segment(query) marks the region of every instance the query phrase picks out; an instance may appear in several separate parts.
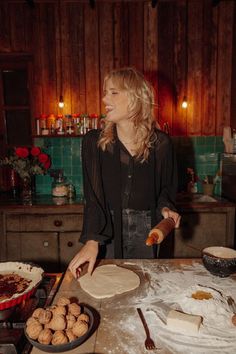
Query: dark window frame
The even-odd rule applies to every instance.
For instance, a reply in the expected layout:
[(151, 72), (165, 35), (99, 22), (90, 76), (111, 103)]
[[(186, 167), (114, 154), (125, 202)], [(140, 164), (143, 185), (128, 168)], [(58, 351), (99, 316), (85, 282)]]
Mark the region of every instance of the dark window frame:
[[(30, 117), (29, 127), (30, 135), (30, 144), (23, 144), (26, 145), (32, 145), (33, 141), (32, 136), (33, 127), (32, 122), (32, 92), (33, 88), (32, 81), (32, 67), (33, 59), (31, 55), (25, 54), (19, 54), (16, 53), (12, 54), (0, 54), (0, 147), (0, 156), (4, 156), (7, 152), (8, 149), (14, 146), (14, 144), (8, 144), (7, 137), (6, 114), (7, 111), (17, 111), (28, 110)], [(27, 83), (29, 95), (29, 104), (16, 106), (17, 105), (4, 105), (4, 94), (3, 89), (2, 70), (11, 70), (13, 69), (25, 69), (27, 72)]]

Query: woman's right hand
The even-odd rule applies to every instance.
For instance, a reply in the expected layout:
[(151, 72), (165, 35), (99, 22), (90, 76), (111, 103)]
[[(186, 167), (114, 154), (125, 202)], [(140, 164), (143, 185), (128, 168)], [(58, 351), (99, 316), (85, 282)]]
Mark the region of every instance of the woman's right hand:
[(86, 242), (86, 243), (81, 249), (75, 256), (72, 260), (69, 265), (69, 268), (75, 278), (79, 278), (82, 268), (81, 266), (85, 263), (89, 262), (88, 267), (88, 273), (91, 275), (93, 271), (96, 260), (98, 254), (99, 246), (98, 242), (93, 240), (90, 240)]

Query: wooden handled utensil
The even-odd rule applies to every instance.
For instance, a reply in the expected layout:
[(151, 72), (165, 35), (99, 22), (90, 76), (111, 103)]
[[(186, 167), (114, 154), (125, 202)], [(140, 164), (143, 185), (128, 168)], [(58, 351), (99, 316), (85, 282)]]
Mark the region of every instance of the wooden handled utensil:
[(150, 231), (147, 239), (146, 240), (146, 245), (149, 246), (161, 243), (166, 236), (175, 228), (175, 221), (170, 217), (164, 219), (160, 222)]
[(146, 335), (146, 339), (144, 345), (145, 343), (145, 348), (148, 350), (152, 350), (156, 349), (155, 343), (154, 342), (150, 336), (150, 334), (149, 329), (143, 314), (142, 310), (139, 308), (137, 308), (137, 310), (143, 325), (145, 330)]

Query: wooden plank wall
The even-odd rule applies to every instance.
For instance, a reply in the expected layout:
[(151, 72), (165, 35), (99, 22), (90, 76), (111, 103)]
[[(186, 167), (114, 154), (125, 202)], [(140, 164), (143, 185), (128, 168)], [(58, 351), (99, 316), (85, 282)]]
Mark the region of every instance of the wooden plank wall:
[[(0, 53), (25, 53), (33, 55), (33, 117), (43, 113), (60, 113), (57, 103), (61, 89), (65, 100), (64, 114), (82, 112), (99, 113), (104, 111), (101, 101), (104, 76), (110, 69), (130, 65), (142, 71), (155, 87), (157, 102), (155, 114), (161, 126), (168, 121), (172, 135), (221, 135), (223, 126), (230, 125), (236, 128), (236, 109), (233, 91), (236, 86), (236, 71), (232, 64), (236, 55), (235, 22), (236, 4), (234, 0), (220, 1), (216, 7), (212, 5), (212, 0), (159, 0), (157, 6), (153, 9), (149, 0), (95, 0), (95, 7), (91, 8), (88, 0), (35, 0), (32, 8), (25, 0), (1, 0), (0, 5)], [(188, 96), (189, 104), (187, 111), (180, 108), (184, 94)]]

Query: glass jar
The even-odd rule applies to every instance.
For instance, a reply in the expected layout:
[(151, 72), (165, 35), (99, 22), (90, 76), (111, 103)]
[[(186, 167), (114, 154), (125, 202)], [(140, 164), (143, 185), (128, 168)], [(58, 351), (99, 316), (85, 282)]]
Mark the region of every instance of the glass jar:
[(47, 118), (47, 129), (49, 130), (50, 134), (54, 134), (55, 130), (55, 126), (56, 118), (54, 114), (50, 114)]
[(47, 129), (46, 122), (46, 118), (48, 117), (44, 114), (41, 114), (39, 120), (40, 135), (41, 133), (42, 135), (42, 130)]
[(98, 115), (96, 114), (91, 114), (90, 117), (90, 128), (93, 129), (98, 129)]
[(54, 179), (54, 181), (52, 183), (52, 196), (55, 197), (67, 197), (68, 195), (68, 186), (64, 178), (62, 173), (59, 173), (58, 177)]

